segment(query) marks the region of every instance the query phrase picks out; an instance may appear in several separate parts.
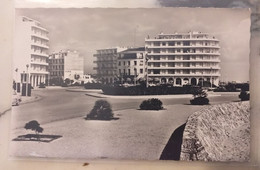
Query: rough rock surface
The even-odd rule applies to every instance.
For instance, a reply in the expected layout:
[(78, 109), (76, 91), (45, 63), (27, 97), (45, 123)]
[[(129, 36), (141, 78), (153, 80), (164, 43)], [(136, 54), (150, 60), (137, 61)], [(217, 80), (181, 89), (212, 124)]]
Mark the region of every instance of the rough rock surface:
[(183, 134), (183, 139), (180, 160), (187, 160), (222, 161), (249, 161), (250, 141), (250, 127), (249, 112), (250, 108), (249, 105), (249, 101), (245, 102), (239, 102), (227, 103), (219, 105), (214, 105), (196, 112), (189, 117)]

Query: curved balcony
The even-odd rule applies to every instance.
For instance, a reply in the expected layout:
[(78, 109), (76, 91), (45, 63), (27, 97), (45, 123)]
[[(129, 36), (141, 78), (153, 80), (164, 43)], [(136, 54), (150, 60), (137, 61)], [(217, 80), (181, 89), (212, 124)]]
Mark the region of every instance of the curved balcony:
[(166, 59), (162, 60), (155, 60), (151, 59), (147, 61), (149, 62), (147, 63), (184, 63), (188, 62), (195, 63), (199, 62), (202, 63), (200, 62), (213, 63), (218, 63), (221, 61), (218, 59), (213, 59), (215, 60), (211, 59), (201, 60), (202, 59), (198, 60), (193, 60), (195, 59), (191, 60), (193, 59), (189, 60), (175, 60), (177, 59), (173, 60), (164, 60)]
[(209, 53), (200, 52), (190, 53), (192, 52), (188, 53), (183, 53), (179, 52), (171, 53), (166, 52), (162, 53), (157, 53), (151, 52), (146, 54), (149, 56), (152, 55), (158, 56), (159, 54), (159, 56), (162, 55), (215, 55), (219, 56), (221, 54), (219, 52)]
[(49, 55), (45, 53), (39, 51), (35, 51), (31, 50), (31, 55), (35, 55), (45, 57), (49, 57)]
[(49, 41), (49, 38), (46, 36), (42, 35), (39, 33), (32, 32), (31, 36), (32, 36), (42, 39)]
[(220, 46), (218, 45), (193, 45), (187, 46), (181, 45), (169, 46), (165, 45), (167, 46), (147, 46), (147, 49), (170, 49), (168, 48), (173, 49), (178, 49), (193, 48), (204, 48), (211, 49), (209, 48), (216, 49), (220, 49)]
[(46, 45), (40, 43), (32, 42), (32, 44), (30, 45), (35, 46), (42, 48), (48, 49), (50, 48)]
[(31, 61), (31, 64), (36, 65), (41, 65), (48, 66), (50, 64), (42, 62), (33, 61), (32, 63)]

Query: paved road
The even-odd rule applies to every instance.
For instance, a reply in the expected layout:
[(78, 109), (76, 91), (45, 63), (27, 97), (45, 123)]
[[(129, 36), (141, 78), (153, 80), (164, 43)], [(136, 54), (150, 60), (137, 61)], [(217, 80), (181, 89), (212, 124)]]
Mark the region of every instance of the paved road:
[[(23, 104), (17, 107), (13, 107), (13, 129), (11, 135), (12, 139), (32, 132), (26, 131), (23, 127), (25, 123), (31, 120), (37, 120), (44, 129), (44, 135), (60, 135), (62, 137), (49, 143), (39, 142), (12, 141), (10, 145), (10, 154), (17, 156), (24, 156), (28, 157), (33, 156), (78, 159), (125, 159), (129, 160), (134, 159), (158, 160), (163, 150), (174, 130), (184, 123), (191, 114), (207, 106), (195, 106), (189, 105), (189, 98), (162, 98), (164, 104), (165, 110), (157, 111), (143, 111), (137, 110), (143, 98), (128, 99), (106, 98), (111, 104), (115, 115), (119, 120), (107, 121), (86, 121), (82, 119), (92, 108), (95, 102), (99, 98), (86, 95), (86, 92), (70, 92), (63, 89), (39, 89), (32, 92), (43, 97), (36, 102)], [(214, 104), (238, 100), (237, 95), (225, 95), (223, 96), (217, 96), (210, 98), (211, 104)]]
[[(42, 99), (36, 102), (28, 103), (15, 107), (14, 106), (12, 110), (13, 118), (13, 128), (22, 128), (27, 121), (34, 120), (38, 120), (42, 124), (79, 117), (85, 116), (92, 108), (96, 100), (100, 99), (99, 98), (86, 95), (85, 96), (86, 92), (73, 92), (67, 91), (64, 87), (59, 89), (39, 89), (32, 91), (37, 95), (41, 95)], [(116, 111), (128, 109), (138, 109), (140, 104), (144, 99), (126, 99), (106, 98), (106, 100), (110, 102), (112, 106), (113, 111)], [(215, 104), (233, 101), (238, 101), (238, 95), (223, 95), (221, 96), (210, 97), (210, 103)], [(179, 104), (188, 105), (190, 98), (174, 98), (172, 99), (166, 98), (161, 100), (165, 106), (170, 105), (174, 105)]]

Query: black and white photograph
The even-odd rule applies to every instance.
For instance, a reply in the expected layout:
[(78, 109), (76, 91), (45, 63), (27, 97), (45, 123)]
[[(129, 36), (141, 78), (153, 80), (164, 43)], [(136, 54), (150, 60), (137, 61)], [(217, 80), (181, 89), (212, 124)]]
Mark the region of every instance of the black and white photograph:
[(34, 8), (15, 8), (15, 15), (13, 65), (12, 116), (10, 134), (9, 155), (14, 157), (104, 160), (164, 160), (189, 161), (248, 162), (250, 158), (250, 117), (249, 66), (251, 13), (249, 9), (189, 8)]

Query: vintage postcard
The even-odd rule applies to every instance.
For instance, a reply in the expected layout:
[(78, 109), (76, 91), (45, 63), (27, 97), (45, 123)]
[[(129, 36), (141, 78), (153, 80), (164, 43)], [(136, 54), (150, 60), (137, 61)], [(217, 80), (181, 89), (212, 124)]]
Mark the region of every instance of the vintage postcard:
[(182, 8), (64, 8), (17, 8), (15, 12), (15, 25), (13, 67), (13, 78), (12, 121), (10, 148), (10, 156), (17, 157), (60, 158), (73, 159), (151, 160), (215, 161), (233, 161), (242, 162), (249, 161), (250, 147), (249, 63), (250, 19), (250, 11), (245, 9)]

